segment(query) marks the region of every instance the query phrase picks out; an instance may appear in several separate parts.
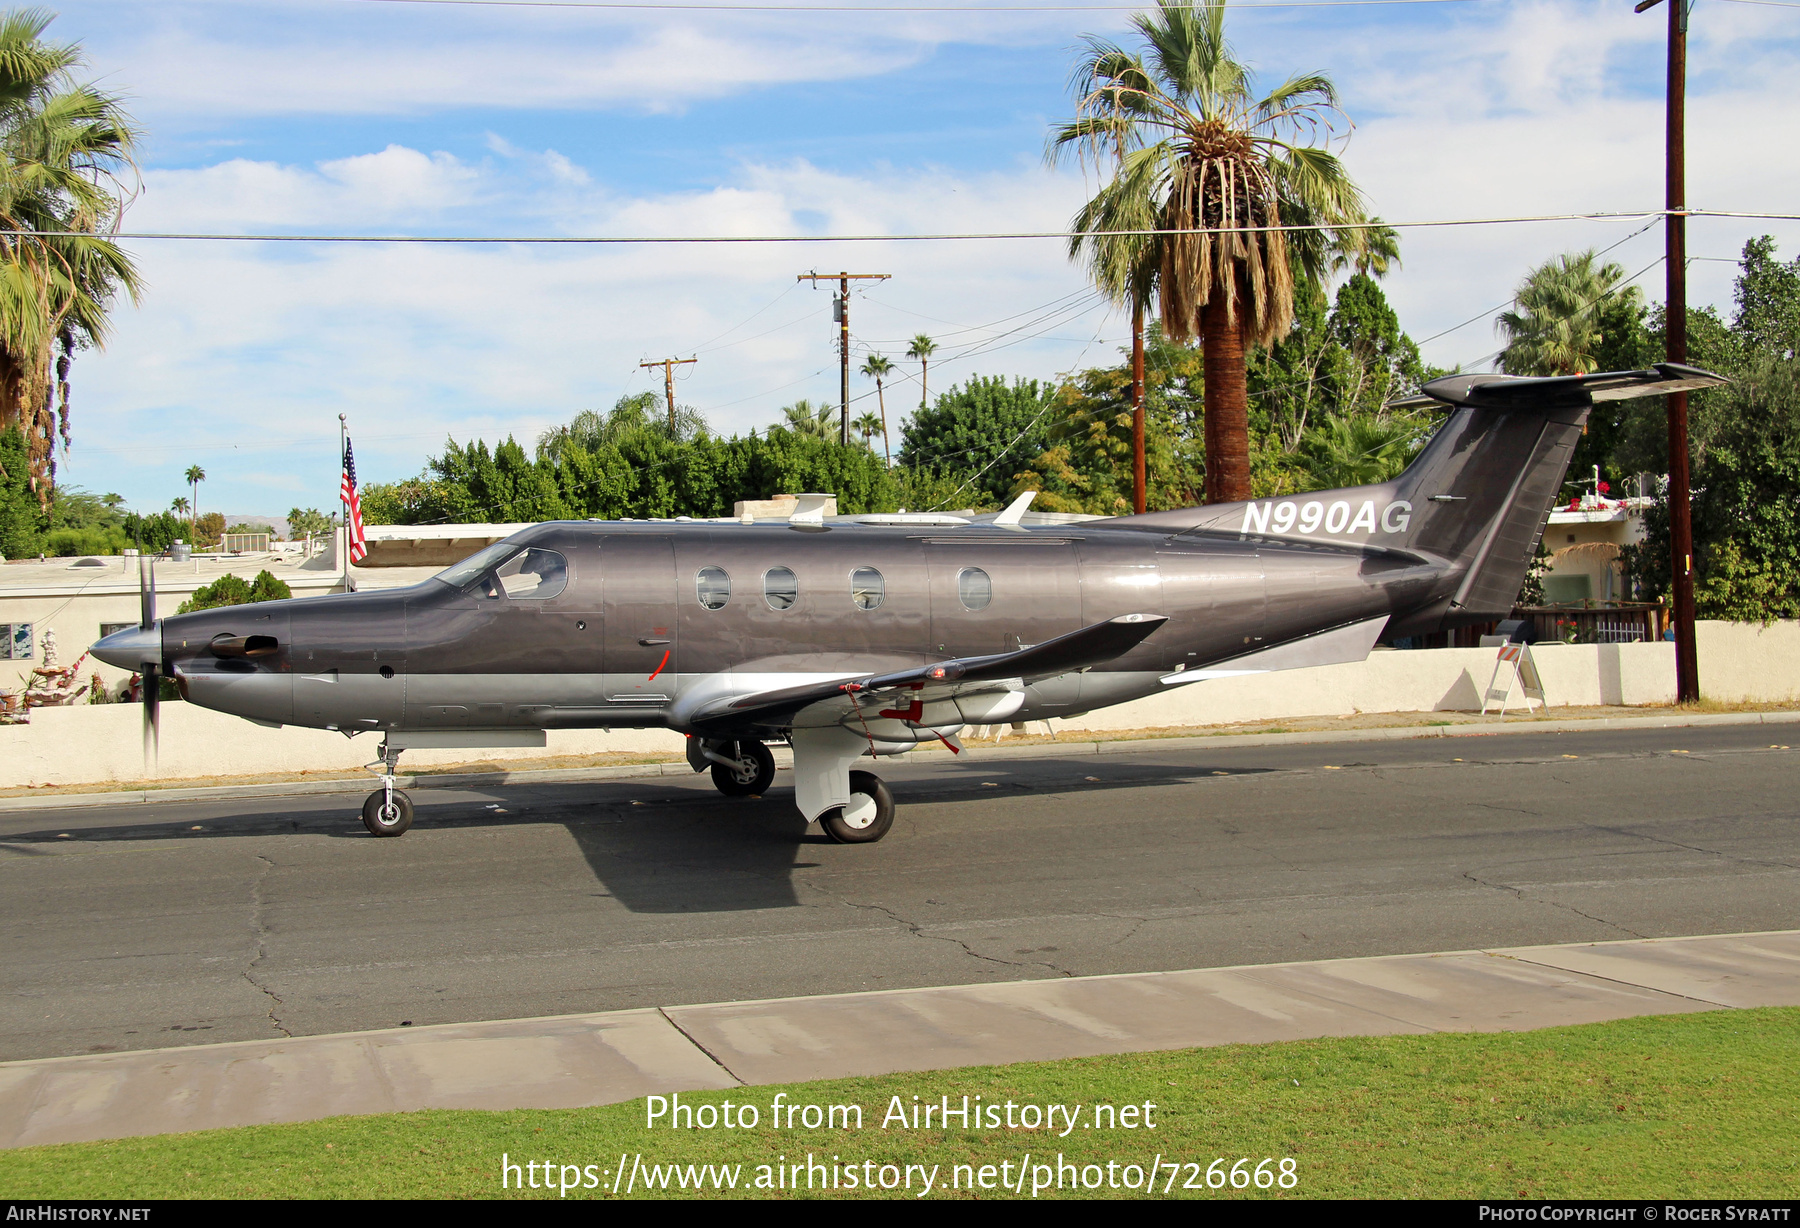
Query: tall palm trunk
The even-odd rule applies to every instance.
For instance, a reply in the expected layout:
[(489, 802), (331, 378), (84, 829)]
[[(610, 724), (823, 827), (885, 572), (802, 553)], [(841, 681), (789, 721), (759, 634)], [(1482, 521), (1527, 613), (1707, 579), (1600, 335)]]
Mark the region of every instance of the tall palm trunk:
[(882, 380), (877, 378), (878, 401), (882, 423), (882, 431), (884, 442), (884, 454), (887, 466), (892, 468), (891, 452), (886, 415)]
[(1201, 310), (1204, 382), (1204, 429), (1206, 453), (1205, 496), (1207, 503), (1242, 501), (1251, 498), (1248, 438), (1248, 401), (1243, 334), (1244, 316), (1242, 309), (1230, 312), (1227, 294), (1237, 295), (1236, 284), (1217, 289)]
[(1144, 357), (1143, 297), (1134, 292), (1132, 314), (1132, 378), (1131, 389), (1133, 456), (1133, 507), (1136, 514), (1144, 514), (1147, 506), (1146, 492), (1145, 386)]

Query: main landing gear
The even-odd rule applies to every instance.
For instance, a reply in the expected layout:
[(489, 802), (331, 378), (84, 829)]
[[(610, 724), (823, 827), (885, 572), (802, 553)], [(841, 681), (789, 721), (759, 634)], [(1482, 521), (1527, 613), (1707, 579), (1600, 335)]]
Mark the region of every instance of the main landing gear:
[(396, 837), (404, 834), (413, 823), (414, 807), (409, 795), (395, 787), (395, 771), (401, 749), (391, 748), (385, 741), (380, 748), (381, 758), (380, 764), (383, 787), (369, 795), (362, 808), (362, 818), (365, 826), (372, 835), (379, 837)]
[(755, 739), (745, 739), (734, 741), (702, 740), (689, 736), (687, 758), (695, 771), (705, 770), (709, 765), (712, 782), (723, 795), (730, 797), (759, 796), (772, 784), (776, 771), (773, 754), (765, 744)]
[[(874, 773), (848, 770), (851, 763), (869, 751), (869, 740), (840, 729), (794, 730), (796, 804), (807, 819), (817, 820), (830, 840), (847, 844), (874, 843), (887, 834), (895, 818), (895, 803), (890, 789)], [(734, 740), (704, 739), (688, 736), (687, 759), (694, 772), (709, 770), (715, 787), (727, 797), (761, 795), (773, 782), (775, 771), (774, 756), (763, 742), (749, 738)]]
[(849, 844), (872, 843), (881, 839), (892, 826), (895, 813), (895, 804), (891, 792), (881, 779), (869, 772), (853, 771), (849, 773), (850, 803), (820, 816), (821, 826), (827, 836), (835, 842)]

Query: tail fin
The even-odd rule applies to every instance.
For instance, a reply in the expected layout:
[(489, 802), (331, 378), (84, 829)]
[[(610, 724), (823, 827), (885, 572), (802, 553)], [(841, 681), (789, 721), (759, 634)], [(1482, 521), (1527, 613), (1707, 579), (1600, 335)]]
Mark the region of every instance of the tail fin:
[(1419, 555), (1443, 566), (1449, 592), (1440, 591), (1426, 615), (1446, 626), (1507, 616), (1515, 602), (1593, 402), (1656, 395), (1723, 384), (1723, 377), (1675, 363), (1646, 370), (1543, 378), (1459, 374), (1430, 382), (1414, 404), (1449, 404), (1454, 410), (1407, 469), (1391, 482), (1370, 486), (1120, 518), (1114, 526), (1166, 531), (1229, 533), (1237, 537), (1282, 538), (1391, 549)]

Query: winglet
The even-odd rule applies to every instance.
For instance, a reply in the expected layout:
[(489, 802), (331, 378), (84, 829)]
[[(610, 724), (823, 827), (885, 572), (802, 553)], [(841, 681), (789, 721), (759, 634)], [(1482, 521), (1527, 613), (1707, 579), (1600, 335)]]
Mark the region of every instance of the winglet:
[(997, 515), (991, 523), (995, 525), (1013, 527), (1019, 526), (1023, 515), (1029, 508), (1038, 492), (1034, 490), (1029, 490), (1022, 493)]

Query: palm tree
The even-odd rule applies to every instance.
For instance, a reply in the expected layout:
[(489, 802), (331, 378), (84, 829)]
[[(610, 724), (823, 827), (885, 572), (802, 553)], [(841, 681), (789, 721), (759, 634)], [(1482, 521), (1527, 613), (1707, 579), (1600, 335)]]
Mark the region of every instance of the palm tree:
[(1108, 215), (1155, 219), (1156, 283), (1163, 329), (1174, 341), (1202, 338), (1206, 393), (1206, 499), (1213, 502), (1250, 497), (1245, 347), (1270, 344), (1288, 330), (1292, 321), (1294, 264), (1305, 277), (1324, 275), (1330, 238), (1322, 232), (1300, 232), (1291, 244), (1282, 225), (1307, 224), (1331, 228), (1339, 242), (1355, 243), (1365, 216), (1360, 193), (1329, 146), (1344, 121), (1331, 80), (1316, 72), (1292, 76), (1260, 100), (1251, 95), (1251, 72), (1234, 58), (1224, 36), (1224, 0), (1158, 0), (1157, 9), (1131, 19), (1144, 48), (1136, 53), (1091, 36), (1074, 76), (1077, 115), (1051, 133), (1051, 151), (1073, 148), (1085, 163), (1113, 168)]
[(916, 335), (909, 347), (906, 356), (921, 363), (921, 396), (920, 409), (926, 408), (928, 396), (927, 381), (929, 359), (938, 347), (927, 334), (921, 333)]
[(178, 516), (185, 516), (190, 512), (191, 508), (189, 501), (186, 497), (178, 497), (172, 501), (171, 507), (171, 511)]
[(893, 370), (893, 364), (881, 354), (873, 353), (865, 360), (859, 372), (866, 377), (874, 379), (877, 385), (878, 403), (880, 410), (880, 427), (884, 442), (884, 455), (889, 468), (892, 463), (884, 400), (883, 383)]
[(796, 434), (824, 439), (834, 439), (839, 436), (833, 419), (836, 411), (831, 405), (823, 404), (815, 406), (807, 399), (802, 399), (782, 410), (786, 420), (783, 425)]
[(859, 431), (863, 436), (866, 447), (872, 451), (871, 435), (883, 429), (882, 419), (873, 412), (866, 412), (851, 423), (852, 429)]
[(1637, 286), (1622, 285), (1626, 270), (1617, 263), (1596, 264), (1597, 254), (1593, 250), (1557, 257), (1532, 271), (1521, 284), (1512, 309), (1501, 314), (1495, 326), (1508, 340), (1499, 360), (1500, 369), (1509, 374), (1546, 376), (1591, 371), (1597, 366), (1596, 356), (1605, 340), (1601, 325), (1600, 304), (1613, 295), (1634, 308), (1642, 296)]
[(46, 42), (40, 37), (53, 16), (41, 10), (15, 10), (0, 15), (0, 230), (14, 232), (0, 243), (0, 429), (18, 425), (26, 437), (32, 488), (47, 503), (54, 478), (54, 439), (70, 444), (68, 374), (74, 351), (106, 340), (108, 308), (120, 290), (136, 300), (140, 284), (135, 265), (119, 246), (103, 236), (116, 229), (126, 195), (119, 178), (130, 170), (134, 132), (116, 97), (73, 82), (71, 74), (82, 62), (78, 45)]
[(191, 465), (186, 471), (185, 476), (193, 491), (192, 514), (193, 518), (190, 528), (191, 538), (197, 534), (198, 499), (197, 492), (198, 484), (206, 478), (205, 470), (197, 465)]

